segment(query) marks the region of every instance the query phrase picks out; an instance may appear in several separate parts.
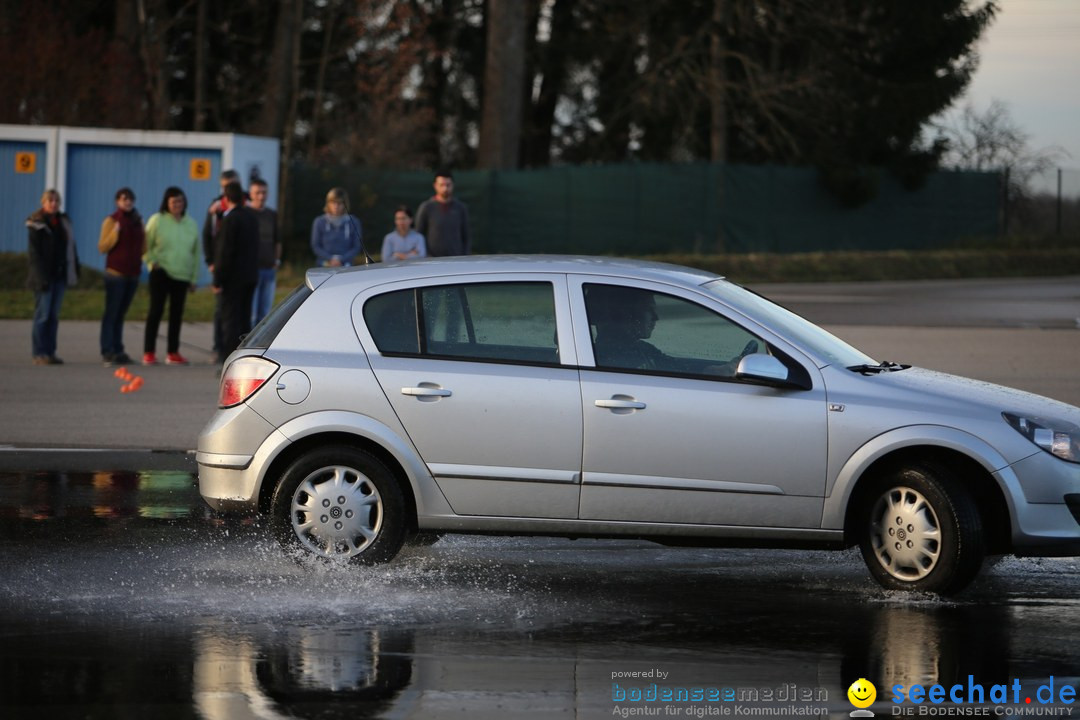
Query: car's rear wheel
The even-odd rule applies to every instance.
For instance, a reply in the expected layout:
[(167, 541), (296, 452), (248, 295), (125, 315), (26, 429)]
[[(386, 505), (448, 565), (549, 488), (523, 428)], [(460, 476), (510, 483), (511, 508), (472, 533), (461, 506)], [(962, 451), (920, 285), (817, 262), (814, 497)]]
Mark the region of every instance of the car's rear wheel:
[(980, 569), (984, 554), (984, 545), (980, 515), (968, 492), (947, 468), (931, 463), (919, 463), (890, 471), (880, 478), (862, 498), (857, 522), (861, 524), (859, 542), (863, 557), (873, 577), (885, 588), (948, 594), (958, 592), (968, 585)]
[(272, 531), (286, 550), (307, 552), (326, 559), (338, 559), (364, 564), (387, 562), (397, 555), (405, 538), (404, 505), (401, 491), (391, 472), (375, 457), (361, 449), (345, 446), (316, 448), (295, 460), (284, 473), (272, 497), (270, 523)]

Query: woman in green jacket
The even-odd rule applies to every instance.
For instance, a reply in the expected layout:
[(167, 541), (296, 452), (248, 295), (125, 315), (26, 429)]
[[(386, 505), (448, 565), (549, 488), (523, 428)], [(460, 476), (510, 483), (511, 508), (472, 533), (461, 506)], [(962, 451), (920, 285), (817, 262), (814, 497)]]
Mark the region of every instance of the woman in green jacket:
[(187, 293), (195, 290), (200, 264), (199, 233), (197, 224), (187, 213), (187, 198), (179, 187), (170, 187), (165, 191), (159, 212), (150, 217), (146, 226), (146, 254), (143, 258), (149, 270), (150, 305), (145, 330), (143, 365), (157, 365), (156, 344), (159, 324), (167, 301), (169, 308), (166, 365), (186, 365), (189, 361), (179, 353), (180, 333)]

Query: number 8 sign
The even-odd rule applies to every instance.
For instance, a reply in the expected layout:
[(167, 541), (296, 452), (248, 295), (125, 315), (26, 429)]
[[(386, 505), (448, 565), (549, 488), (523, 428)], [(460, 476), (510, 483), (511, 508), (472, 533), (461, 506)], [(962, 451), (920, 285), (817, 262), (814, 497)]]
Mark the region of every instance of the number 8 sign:
[(191, 160), (190, 167), (190, 179), (204, 181), (211, 179), (211, 162), (209, 159), (197, 158)]

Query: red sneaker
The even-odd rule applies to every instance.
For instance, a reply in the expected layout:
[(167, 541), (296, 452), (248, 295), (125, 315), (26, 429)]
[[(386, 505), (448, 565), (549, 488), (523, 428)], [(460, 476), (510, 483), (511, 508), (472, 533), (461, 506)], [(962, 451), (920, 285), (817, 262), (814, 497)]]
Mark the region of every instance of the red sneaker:
[(145, 352), (142, 358), (142, 365), (154, 365), (158, 364), (155, 353), (151, 352)]
[(189, 361), (178, 353), (168, 353), (165, 361), (167, 365), (188, 365)]

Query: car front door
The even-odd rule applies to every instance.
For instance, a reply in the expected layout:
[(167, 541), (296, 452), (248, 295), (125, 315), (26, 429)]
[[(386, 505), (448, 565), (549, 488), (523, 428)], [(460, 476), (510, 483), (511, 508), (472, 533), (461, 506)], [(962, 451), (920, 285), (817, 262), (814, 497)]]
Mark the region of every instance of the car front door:
[[(826, 400), (816, 368), (803, 366), (753, 332), (726, 316), (710, 301), (684, 289), (638, 282), (617, 284), (573, 276), (570, 282), (581, 367), (584, 442), (580, 519), (779, 528), (812, 528), (820, 526), (827, 459)], [(738, 357), (752, 353), (775, 354), (809, 380), (808, 389), (782, 388), (735, 379)]]
[(556, 518), (576, 518), (579, 490), (582, 432), (580, 385), (569, 322), (564, 275), (539, 275), (434, 280), (379, 288), (359, 297), (353, 316), (377, 380), (455, 513), (469, 515)]

